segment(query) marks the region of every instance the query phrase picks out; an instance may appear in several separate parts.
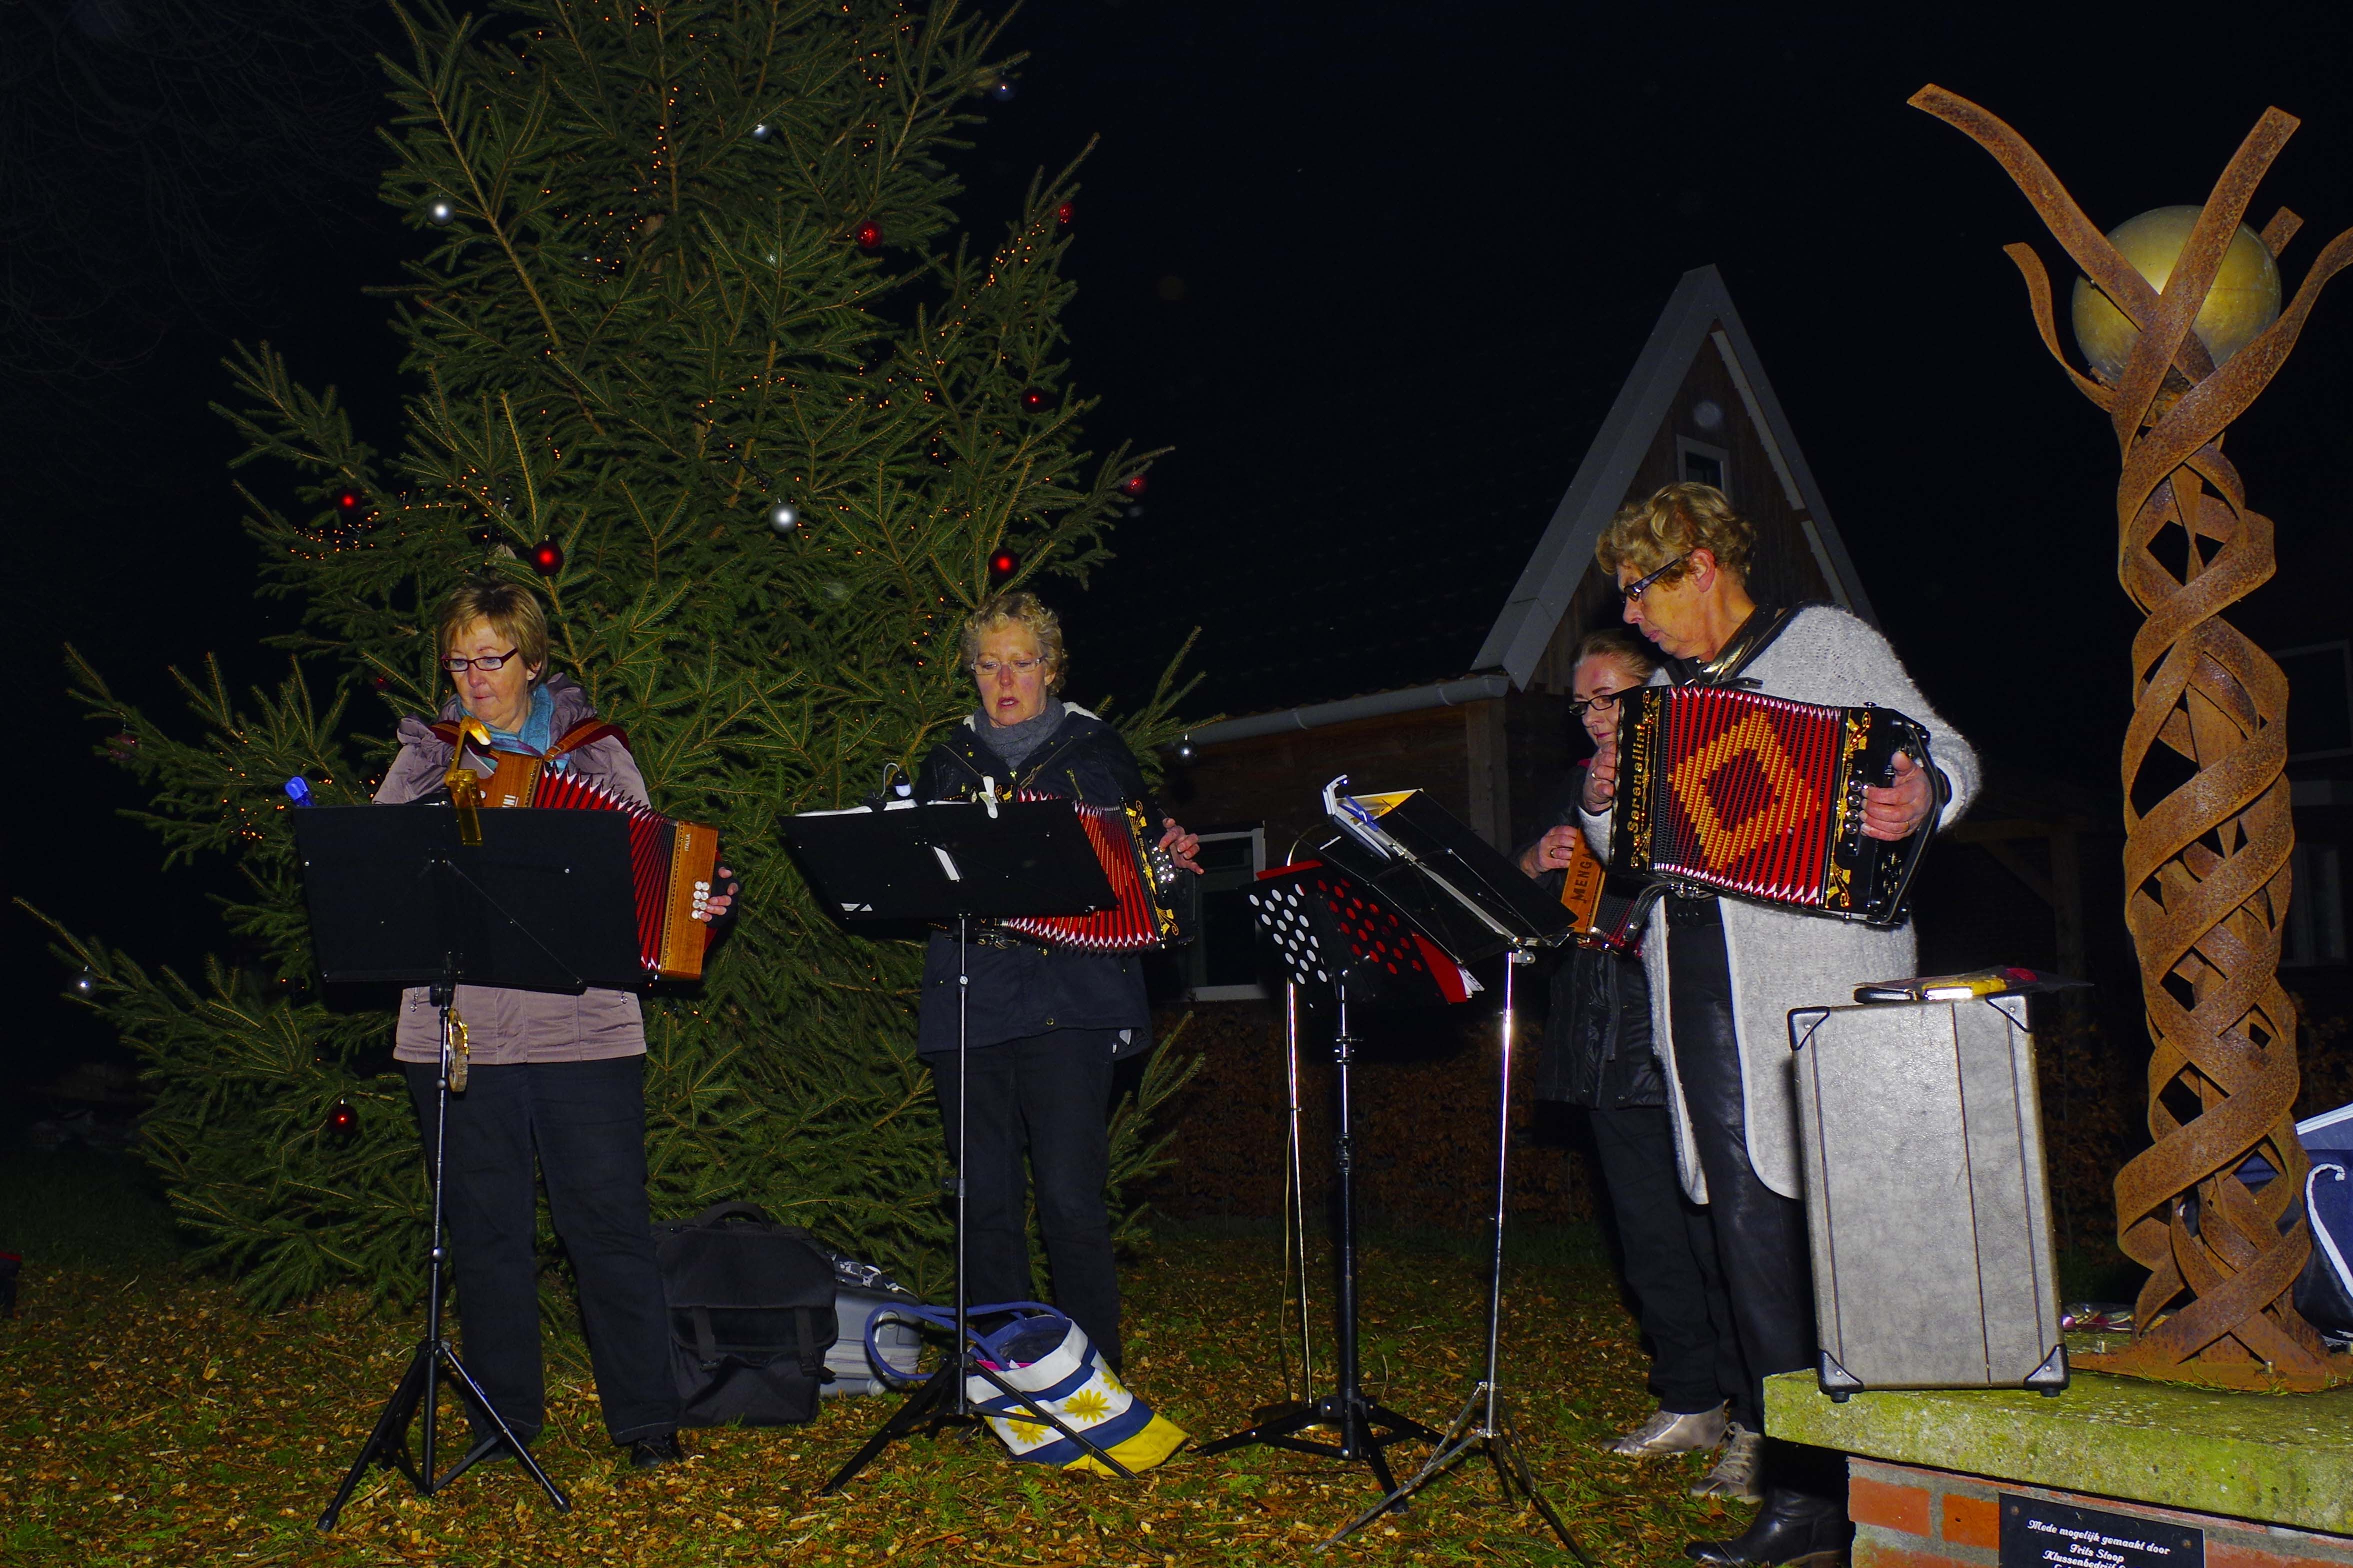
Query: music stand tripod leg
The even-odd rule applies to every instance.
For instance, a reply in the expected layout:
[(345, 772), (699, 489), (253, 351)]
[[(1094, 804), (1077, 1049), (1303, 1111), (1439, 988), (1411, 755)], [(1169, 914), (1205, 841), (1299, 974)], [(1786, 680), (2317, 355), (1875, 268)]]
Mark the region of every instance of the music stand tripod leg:
[(1534, 958), (1525, 946), (1515, 946), (1506, 954), (1501, 1032), (1497, 1154), (1485, 1372), (1448, 1431), (1447, 1438), (1414, 1479), (1335, 1532), (1320, 1550), (1337, 1544), (1388, 1509), (1402, 1504), (1411, 1494), (1475, 1447), (1483, 1449), (1496, 1468), (1504, 1502), (1509, 1504), (1513, 1484), (1518, 1485), (1574, 1559), (1583, 1564), (1590, 1562), (1558, 1515), (1536, 1488), (1510, 1423), (1500, 1388), (1500, 1344), (1504, 1233), (1508, 1199), (1512, 1067), (1515, 1033), (1514, 1008), (1516, 971)]
[[(1205, 1457), (1255, 1444), (1365, 1463), (1385, 1494), (1383, 1509), (1396, 1507), (1396, 1482), (1384, 1451), (1388, 1445), (1409, 1439), (1438, 1443), (1440, 1435), (1422, 1424), (1371, 1402), (1363, 1395), (1358, 1341), (1350, 1073), (1355, 1039), (1349, 1029), (1345, 980), (1335, 986), (1334, 1155), (1336, 1216), (1335, 1309), (1338, 1342), (1335, 1393), (1319, 1399), (1287, 1401), (1261, 1410), (1251, 1426), (1211, 1441), (1198, 1451)], [(1336, 1431), (1337, 1441), (1317, 1441), (1298, 1436), (1302, 1431), (1317, 1426)]]
[[(316, 1528), (330, 1532), (367, 1470), (377, 1463), (399, 1469), (420, 1495), (433, 1496), (504, 1443), (560, 1512), (570, 1512), (570, 1501), (515, 1436), (448, 1342), (441, 1327), (444, 1246), (444, 1182), (448, 1115), (453, 1055), (451, 1020), (456, 985), (455, 957), (432, 993), (441, 1020), (441, 1049), (436, 1100), (427, 1326), (406, 1373)], [(485, 1435), (446, 1475), (436, 1476), (438, 1380), (445, 1374), (466, 1404), (470, 1418)], [(406, 1446), (408, 1426), (421, 1416), (422, 1456), (413, 1459)]]

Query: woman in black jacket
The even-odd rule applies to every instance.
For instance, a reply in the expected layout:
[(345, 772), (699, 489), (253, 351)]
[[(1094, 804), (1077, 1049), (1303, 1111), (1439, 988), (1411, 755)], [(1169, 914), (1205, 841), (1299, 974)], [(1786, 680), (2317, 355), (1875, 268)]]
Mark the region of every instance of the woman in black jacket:
[[(966, 1298), (976, 1303), (1031, 1299), (1023, 1165), (1026, 1149), (1058, 1307), (1076, 1322), (1114, 1371), (1121, 1366), (1120, 1307), (1106, 1198), (1109, 1105), (1113, 1063), (1151, 1047), (1150, 1018), (1141, 963), (1135, 955), (1048, 947), (1008, 932), (974, 931), (960, 955), (955, 932), (934, 932), (926, 957), (917, 1051), (929, 1062), (951, 1159), (958, 1150), (958, 973), (965, 975), (969, 1079), (960, 1087), (970, 1121), (965, 1152)], [(1018, 789), (1110, 807), (1149, 798), (1140, 767), (1117, 731), (1092, 713), (1060, 700), (1066, 665), (1059, 619), (1030, 593), (1015, 591), (984, 603), (965, 624), (960, 650), (979, 688), (979, 708), (931, 750), (915, 781), (916, 799), (934, 801)], [(1161, 843), (1185, 869), (1197, 872), (1198, 840), (1167, 820)]]
[[(1648, 1386), (1661, 1403), (1652, 1415), (1607, 1446), (1617, 1456), (1639, 1459), (1730, 1446), (1693, 1494), (1752, 1500), (1758, 1438), (1751, 1424), (1727, 1418), (1726, 1405), (1746, 1384), (1707, 1216), (1684, 1198), (1676, 1169), (1663, 1076), (1653, 1047), (1649, 987), (1638, 960), (1578, 946), (1554, 971), (1547, 1024), (1535, 1078), (1535, 1096), (1585, 1108), (1621, 1243), (1626, 1279), (1653, 1356)], [(1653, 650), (1622, 626), (1588, 633), (1578, 647), (1571, 678), (1577, 713), (1598, 744), (1615, 735), (1609, 711), (1619, 693), (1643, 686), (1658, 663)], [(1520, 856), (1521, 868), (1532, 877), (1559, 876), (1576, 850), (1577, 779), (1552, 814), (1556, 826)]]

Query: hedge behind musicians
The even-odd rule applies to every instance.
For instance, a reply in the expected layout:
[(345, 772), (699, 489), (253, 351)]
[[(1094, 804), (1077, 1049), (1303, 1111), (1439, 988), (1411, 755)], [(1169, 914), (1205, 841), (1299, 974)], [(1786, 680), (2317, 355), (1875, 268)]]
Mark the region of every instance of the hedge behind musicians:
[[(572, 994), (459, 985), (455, 1005), (469, 1032), (470, 1085), (448, 1100), (445, 1199), (465, 1360), (501, 1417), (528, 1445), (544, 1424), (533, 1160), (544, 1180), (553, 1222), (573, 1267), (606, 1428), (639, 1468), (680, 1458), (668, 1331), (645, 1187), (643, 1071), (646, 1043), (638, 997), (606, 988)], [(438, 647), (457, 689), (439, 717), (480, 719), (497, 750), (543, 755), (596, 715), (584, 690), (563, 674), (547, 674), (548, 627), (537, 597), (513, 584), (472, 580), (450, 594), (438, 613)], [(431, 1161), (440, 1047), (439, 1016), (423, 987), (404, 994), (395, 1042)], [(384, 805), (416, 801), (443, 790), (454, 747), (413, 716), (398, 725), (399, 750), (375, 800)], [(611, 731), (550, 758), (548, 764), (646, 805), (646, 783), (622, 735)], [(696, 919), (723, 916), (738, 889), (731, 883)]]
[[(1746, 1377), (1707, 1213), (1680, 1190), (1662, 1070), (1654, 1047), (1649, 984), (1639, 958), (1577, 945), (1553, 971), (1550, 1010), (1533, 1082), (1535, 1097), (1584, 1108), (1620, 1238), (1624, 1275), (1651, 1359), (1648, 1385), (1660, 1403), (1652, 1415), (1605, 1446), (1620, 1458), (1644, 1459), (1729, 1446), (1724, 1458), (1691, 1489), (1694, 1496), (1751, 1500), (1762, 1419), (1748, 1404)], [(1597, 747), (1614, 741), (1616, 699), (1645, 684), (1662, 661), (1651, 645), (1622, 626), (1596, 628), (1579, 641), (1572, 665), (1573, 710)], [(1532, 878), (1560, 878), (1577, 858), (1577, 807), (1587, 764), (1580, 765), (1546, 821), (1556, 824), (1523, 851), (1517, 863)]]
[[(1736, 900), (1669, 896), (1651, 915), (1643, 942), (1657, 1037), (1670, 1045), (1664, 1058), (1684, 1189), (1707, 1208), (1750, 1379), (1814, 1366), (1817, 1347), (1810, 1264), (1799, 1167), (1795, 1083), (1785, 1016), (1794, 1007), (1844, 1002), (1858, 984), (1911, 973), (1916, 966), (1916, 936), (1909, 924), (1885, 930)], [(1625, 618), (1671, 660), (1651, 683), (1752, 683), (1769, 695), (1821, 705), (1876, 704), (1904, 712), (1924, 727), (1947, 796), (1941, 816), (1929, 772), (1899, 755), (1891, 785), (1864, 790), (1864, 834), (1889, 842), (1944, 825), (1961, 813), (1978, 785), (1977, 760), (1968, 743), (1932, 709), (1883, 636), (1859, 618), (1831, 606), (1759, 607), (1746, 588), (1755, 530), (1714, 487), (1672, 484), (1620, 511), (1597, 543), (1597, 559), (1620, 583)], [(1765, 1505), (1741, 1537), (1686, 1544), (1686, 1555), (1716, 1565), (1842, 1562), (1849, 1532), (1842, 1464), (1769, 1441), (1763, 1460)], [(1588, 774), (1582, 825), (1598, 847), (1606, 842), (1618, 761), (1615, 745), (1603, 745)]]
[[(970, 1120), (965, 1154), (966, 1300), (984, 1304), (1032, 1299), (1025, 1197), (1032, 1182), (1058, 1308), (1076, 1322), (1115, 1371), (1123, 1365), (1119, 1296), (1106, 1196), (1109, 1158), (1107, 1117), (1114, 1062), (1149, 1050), (1152, 1041), (1143, 969), (1136, 955), (1049, 948), (1008, 933), (975, 930), (960, 956), (967, 985), (969, 1079), (963, 1088)], [(917, 800), (968, 798), (991, 779), (1000, 793), (1011, 787), (1109, 807), (1148, 797), (1140, 767), (1117, 731), (1092, 713), (1060, 700), (1067, 667), (1059, 619), (1030, 593), (1017, 590), (985, 601), (961, 628), (960, 655), (977, 683), (978, 708), (930, 752), (915, 781)], [(917, 1049), (930, 1064), (950, 1158), (958, 1151), (958, 942), (952, 931), (929, 939)], [(1160, 842), (1183, 868), (1197, 873), (1198, 840), (1168, 820)]]

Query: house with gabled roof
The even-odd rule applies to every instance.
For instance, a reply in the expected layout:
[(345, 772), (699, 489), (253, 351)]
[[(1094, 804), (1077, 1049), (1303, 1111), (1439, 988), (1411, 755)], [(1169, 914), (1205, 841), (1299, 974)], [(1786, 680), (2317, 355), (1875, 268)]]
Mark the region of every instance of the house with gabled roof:
[[(1185, 960), (1196, 998), (1255, 995), (1255, 959), (1237, 890), (1256, 870), (1284, 861), (1296, 841), (1318, 831), (1317, 792), (1341, 773), (1361, 789), (1424, 788), (1500, 847), (1534, 837), (1581, 748), (1568, 709), (1573, 649), (1587, 630), (1619, 619), (1617, 584), (1593, 560), (1597, 539), (1619, 508), (1666, 483), (1691, 479), (1721, 487), (1758, 529), (1750, 587), (1761, 603), (1833, 602), (1876, 624), (1873, 607), (1720, 271), (1708, 265), (1682, 277), (1530, 552), (1451, 549), (1446, 571), (1416, 570), (1413, 562), (1375, 561), (1330, 601), (1356, 604), (1358, 624), (1338, 620), (1317, 630), (1337, 664), (1299, 663), (1303, 700), (1207, 723), (1189, 734), (1170, 782), (1188, 822), (1206, 830), (1208, 935)], [(1421, 679), (1335, 697), (1317, 690), (1351, 667)]]

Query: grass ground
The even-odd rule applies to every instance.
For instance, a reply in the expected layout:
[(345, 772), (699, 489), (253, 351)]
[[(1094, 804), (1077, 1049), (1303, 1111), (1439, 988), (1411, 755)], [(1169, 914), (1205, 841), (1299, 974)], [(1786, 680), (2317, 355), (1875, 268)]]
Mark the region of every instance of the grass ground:
[[(313, 1525), (406, 1359), (417, 1323), (374, 1317), (345, 1296), (269, 1315), (247, 1310), (226, 1284), (184, 1274), (169, 1222), (132, 1162), (96, 1153), (0, 1160), (0, 1247), (26, 1254), (21, 1306), (0, 1341), (0, 1564), (1242, 1564), (1308, 1563), (1326, 1534), (1374, 1498), (1360, 1469), (1263, 1448), (1204, 1458), (1189, 1451), (1133, 1484), (1013, 1466), (986, 1434), (910, 1442), (883, 1458), (837, 1500), (813, 1492), (892, 1406), (883, 1399), (835, 1400), (805, 1428), (691, 1432), (687, 1464), (645, 1475), (619, 1469), (601, 1430), (581, 1343), (559, 1337), (550, 1344), (550, 1426), (536, 1450), (575, 1508), (557, 1515), (512, 1464), (473, 1473), (439, 1499), (417, 1499), (389, 1471), (372, 1476), (331, 1538)], [(1647, 1413), (1641, 1359), (1598, 1242), (1587, 1232), (1530, 1237), (1510, 1276), (1505, 1343), (1519, 1419), (1537, 1476), (1597, 1563), (1669, 1563), (1691, 1536), (1737, 1533), (1747, 1512), (1687, 1499), (1699, 1459), (1629, 1466), (1596, 1453), (1594, 1444)], [(1280, 1241), (1231, 1234), (1162, 1240), (1126, 1267), (1132, 1383), (1198, 1438), (1245, 1425), (1253, 1404), (1281, 1396), (1284, 1374), (1272, 1325)], [(1484, 1274), (1471, 1247), (1401, 1239), (1371, 1248), (1365, 1264), (1366, 1362), (1371, 1391), (1393, 1407), (1440, 1426), (1465, 1397), (1482, 1346)], [(1469, 1468), (1433, 1485), (1408, 1516), (1377, 1525), (1335, 1557), (1371, 1563), (1568, 1563), (1531, 1513), (1496, 1508), (1490, 1475)], [(1411, 1444), (1394, 1451), (1410, 1468), (1427, 1450)]]

